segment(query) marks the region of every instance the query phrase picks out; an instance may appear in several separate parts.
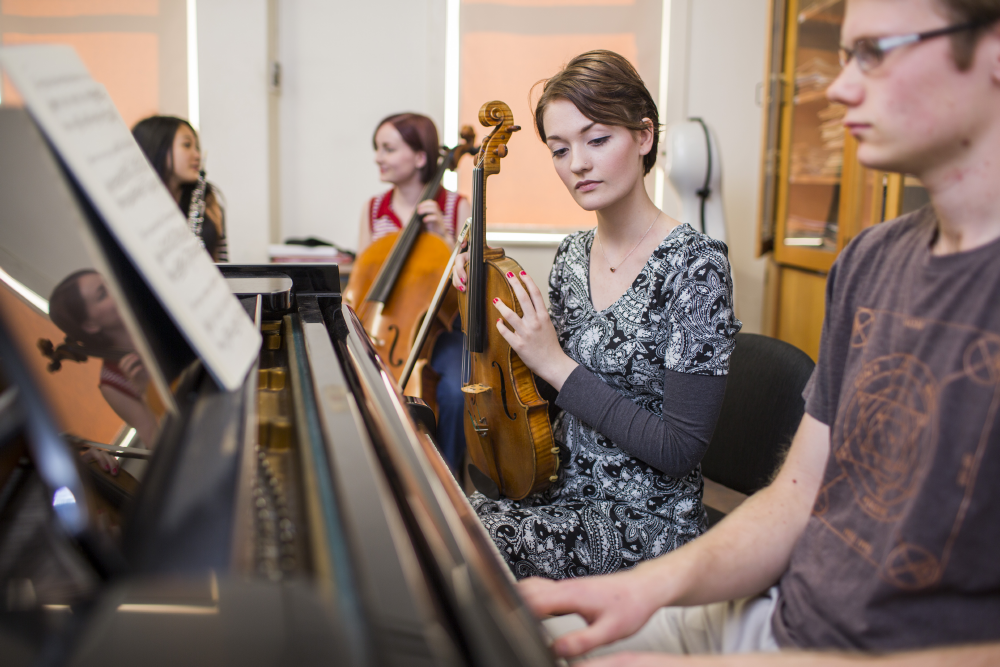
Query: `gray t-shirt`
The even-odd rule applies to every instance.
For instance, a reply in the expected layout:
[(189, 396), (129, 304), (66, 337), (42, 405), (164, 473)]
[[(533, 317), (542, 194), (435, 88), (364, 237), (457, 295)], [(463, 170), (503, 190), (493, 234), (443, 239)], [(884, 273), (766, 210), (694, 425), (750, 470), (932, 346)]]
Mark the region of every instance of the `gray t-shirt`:
[(775, 637), (785, 647), (892, 650), (1000, 639), (1000, 388), (1000, 241), (966, 252), (939, 257), (929, 253), (938, 225), (930, 207), (865, 231), (842, 252), (829, 275), (819, 363), (805, 392), (808, 413), (831, 428), (831, 452), (813, 513), (780, 582), (780, 599), (773, 618)]

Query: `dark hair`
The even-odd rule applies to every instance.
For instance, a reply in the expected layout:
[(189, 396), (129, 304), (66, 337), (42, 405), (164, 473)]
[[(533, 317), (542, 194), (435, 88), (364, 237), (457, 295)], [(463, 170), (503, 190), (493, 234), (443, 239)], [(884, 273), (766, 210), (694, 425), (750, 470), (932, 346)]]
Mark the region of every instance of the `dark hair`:
[[(178, 130), (183, 125), (190, 129), (197, 139), (198, 135), (189, 122), (181, 118), (170, 116), (152, 116), (139, 121), (132, 129), (133, 136), (164, 184), (168, 183), (171, 170), (176, 166), (171, 164), (173, 144)], [(189, 211), (192, 195), (196, 186), (196, 182), (182, 183), (178, 207), (186, 217)], [(205, 193), (206, 198), (216, 191), (211, 183), (207, 183)], [(223, 218), (218, 224), (225, 228), (224, 211)], [(207, 248), (210, 254), (215, 254), (215, 248)], [(225, 235), (222, 230), (216, 236)]]
[(133, 136), (163, 182), (167, 182), (170, 175), (173, 144), (177, 132), (181, 125), (187, 126), (197, 138), (195, 130), (185, 119), (169, 116), (152, 116), (139, 121), (132, 129)]
[(544, 82), (543, 91), (536, 105), (534, 118), (536, 129), (542, 141), (546, 141), (543, 115), (546, 106), (555, 99), (564, 99), (572, 102), (585, 117), (600, 124), (625, 127), (633, 131), (647, 130), (649, 126), (641, 121), (645, 118), (652, 122), (653, 144), (648, 154), (643, 157), (644, 174), (648, 174), (654, 165), (657, 157), (660, 127), (656, 105), (638, 73), (629, 61), (617, 53), (606, 50), (592, 50), (575, 57), (558, 73)]
[[(190, 129), (197, 139), (198, 134), (187, 120), (171, 116), (152, 116), (138, 122), (132, 129), (133, 136), (164, 184), (168, 183), (170, 172), (176, 166), (171, 164), (173, 144), (178, 130), (183, 125)], [(178, 204), (182, 212), (187, 215), (192, 193), (197, 183), (181, 184), (181, 196)], [(213, 190), (209, 183), (206, 187), (206, 195)]]
[(387, 123), (391, 123), (400, 134), (407, 145), (416, 152), (424, 152), (427, 157), (426, 164), (420, 169), (420, 178), (422, 183), (428, 183), (433, 177), (437, 168), (437, 159), (439, 152), (439, 139), (437, 129), (433, 121), (428, 117), (421, 114), (411, 113), (401, 113), (388, 116), (378, 123), (372, 138), (373, 147), (377, 148), (375, 135), (382, 126)]
[(953, 58), (959, 70), (966, 71), (971, 67), (976, 47), (979, 39), (991, 25), (995, 24), (1000, 18), (1000, 0), (939, 0), (940, 6), (954, 23), (974, 23), (979, 25), (976, 29), (957, 33), (951, 36), (952, 52)]
[(83, 330), (83, 324), (88, 318), (87, 307), (80, 290), (79, 281), (82, 276), (91, 274), (100, 275), (90, 268), (74, 272), (62, 280), (54, 289), (49, 299), (49, 316), (52, 322), (67, 335), (70, 340), (77, 341), (86, 345), (97, 347), (110, 345), (104, 332), (91, 333)]

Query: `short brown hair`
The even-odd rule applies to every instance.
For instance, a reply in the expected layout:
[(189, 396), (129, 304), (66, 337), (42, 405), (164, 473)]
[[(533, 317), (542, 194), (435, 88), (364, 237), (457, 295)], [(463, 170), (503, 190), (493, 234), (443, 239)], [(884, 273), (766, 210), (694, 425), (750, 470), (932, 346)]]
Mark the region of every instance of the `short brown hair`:
[(643, 157), (644, 174), (648, 174), (656, 162), (660, 128), (656, 104), (638, 73), (629, 61), (617, 53), (606, 50), (593, 50), (575, 57), (558, 73), (544, 82), (543, 91), (536, 105), (534, 118), (536, 129), (542, 141), (546, 141), (543, 114), (546, 106), (555, 99), (564, 99), (573, 103), (582, 114), (590, 120), (607, 125), (625, 127), (633, 131), (649, 129), (642, 119), (647, 118), (652, 122), (653, 144), (649, 153)]
[(377, 148), (375, 140), (375, 135), (384, 124), (389, 123), (395, 127), (409, 147), (416, 152), (424, 152), (428, 158), (420, 171), (421, 182), (426, 184), (431, 180), (436, 172), (439, 152), (439, 141), (437, 129), (433, 121), (428, 117), (421, 114), (411, 113), (392, 114), (380, 121), (376, 128), (372, 138), (373, 147)]
[(980, 26), (975, 29), (954, 34), (951, 38), (953, 58), (959, 70), (964, 71), (971, 67), (976, 47), (979, 39), (989, 26), (1000, 20), (1000, 0), (938, 0), (939, 5), (954, 23), (974, 23)]

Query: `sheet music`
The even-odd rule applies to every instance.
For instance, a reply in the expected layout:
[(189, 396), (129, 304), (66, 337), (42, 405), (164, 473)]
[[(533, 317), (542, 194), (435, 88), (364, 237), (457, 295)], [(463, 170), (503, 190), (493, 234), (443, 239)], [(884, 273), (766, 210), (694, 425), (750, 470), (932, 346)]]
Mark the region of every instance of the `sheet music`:
[(133, 138), (103, 86), (94, 81), (72, 47), (57, 45), (27, 45), (0, 49), (0, 63), (24, 99), (26, 107), (91, 200), (95, 208), (214, 378), (229, 391), (238, 388), (256, 357), (261, 341), (258, 331), (187, 224), (186, 219)]

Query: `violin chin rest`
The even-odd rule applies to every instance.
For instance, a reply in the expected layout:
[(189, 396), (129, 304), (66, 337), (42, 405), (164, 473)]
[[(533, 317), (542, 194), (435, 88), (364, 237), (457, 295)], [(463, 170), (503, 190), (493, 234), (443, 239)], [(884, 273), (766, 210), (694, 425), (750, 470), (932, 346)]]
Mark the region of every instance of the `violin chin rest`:
[(501, 499), (501, 494), (498, 486), (487, 474), (483, 472), (475, 465), (471, 463), (468, 466), (469, 477), (476, 489), (485, 496), (493, 501)]

